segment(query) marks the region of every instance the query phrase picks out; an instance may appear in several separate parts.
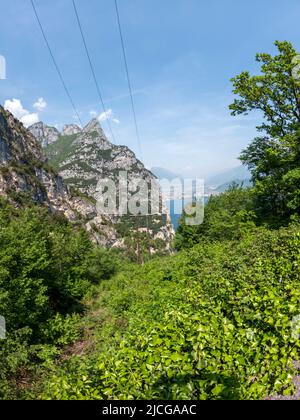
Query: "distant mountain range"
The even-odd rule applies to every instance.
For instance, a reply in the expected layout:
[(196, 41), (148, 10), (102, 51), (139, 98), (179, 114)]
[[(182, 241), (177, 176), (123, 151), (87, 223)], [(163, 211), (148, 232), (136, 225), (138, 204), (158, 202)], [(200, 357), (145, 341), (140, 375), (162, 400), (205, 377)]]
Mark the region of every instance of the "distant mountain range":
[(165, 179), (170, 180), (170, 181), (175, 179), (178, 178), (182, 179), (183, 177), (165, 168), (159, 167), (153, 167), (152, 169), (151, 167), (151, 172), (159, 179)]
[(229, 182), (223, 184), (213, 190), (209, 190), (209, 191), (213, 191), (218, 193), (222, 193), (226, 191), (234, 184), (236, 184), (245, 188), (253, 186), (251, 180), (246, 179), (244, 180), (236, 180)]
[[(213, 175), (205, 179), (205, 202), (207, 202), (210, 196), (220, 194), (224, 192), (234, 183), (244, 187), (249, 187), (251, 184), (251, 173), (243, 166), (241, 165), (236, 167)], [(165, 168), (159, 167), (152, 167), (151, 172), (160, 180), (166, 179), (171, 181), (177, 179), (183, 179), (184, 177), (173, 172)], [(166, 204), (170, 212), (172, 223), (175, 229), (177, 229), (181, 215), (175, 214), (174, 211), (174, 204), (179, 202), (181, 206), (181, 200), (178, 196), (174, 199), (166, 199)], [(185, 193), (192, 195), (192, 192), (185, 191)]]
[(208, 191), (224, 192), (232, 183), (243, 184), (245, 187), (251, 185), (251, 175), (247, 168), (241, 165), (234, 168), (227, 170), (221, 172), (205, 179), (205, 186)]
[[(229, 188), (231, 184), (236, 183), (245, 187), (251, 186), (251, 175), (247, 168), (241, 165), (227, 170), (225, 170), (211, 176), (205, 178), (205, 190), (207, 194), (214, 193), (221, 193), (225, 191)], [(177, 178), (183, 179), (184, 177), (165, 168), (159, 167), (152, 167), (151, 172), (159, 179), (164, 179), (173, 180)]]

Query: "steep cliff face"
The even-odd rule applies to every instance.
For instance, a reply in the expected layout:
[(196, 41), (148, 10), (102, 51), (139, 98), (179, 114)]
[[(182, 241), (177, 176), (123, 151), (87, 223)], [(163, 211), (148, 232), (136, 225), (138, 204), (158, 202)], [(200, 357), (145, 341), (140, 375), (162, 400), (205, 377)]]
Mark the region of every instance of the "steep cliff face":
[(63, 136), (67, 136), (77, 134), (81, 132), (82, 130), (78, 125), (74, 124), (68, 124), (70, 125), (66, 125), (63, 127), (62, 134)]
[[(155, 176), (149, 171), (144, 166), (136, 157), (134, 153), (127, 147), (112, 144), (107, 138), (98, 120), (93, 118), (82, 130), (72, 131), (67, 136), (65, 129), (56, 142), (49, 144), (43, 149), (49, 161), (61, 175), (67, 185), (75, 188), (93, 199), (97, 200), (97, 186), (99, 181), (107, 178), (113, 180), (117, 186), (120, 172), (126, 172), (128, 186), (133, 180), (143, 179), (149, 186), (157, 181)], [(161, 208), (159, 212), (147, 217), (143, 216), (133, 217), (129, 214), (120, 217), (112, 215), (106, 216), (111, 226), (115, 226), (117, 232), (116, 237), (120, 238), (118, 243), (123, 243), (126, 238), (131, 237), (134, 231), (143, 233), (155, 241), (160, 242), (161, 246), (169, 248), (174, 233), (169, 216), (166, 209)], [(141, 199), (147, 201), (148, 196)], [(130, 192), (127, 197), (130, 198)]]
[(17, 120), (0, 106), (0, 195), (4, 197), (17, 206), (25, 206), (32, 203), (45, 206), (53, 213), (63, 213), (71, 223), (83, 225), (90, 234), (92, 239), (100, 245), (105, 246), (116, 246), (122, 244), (114, 226), (106, 217), (98, 214), (93, 200), (72, 192), (53, 168), (49, 165), (40, 145), (33, 135)]
[(77, 133), (73, 133), (67, 136), (64, 134), (54, 143), (43, 149), (50, 162), (57, 169), (67, 184), (75, 187), (94, 198), (97, 184), (100, 179), (107, 178), (115, 180), (118, 176), (120, 171), (127, 171), (129, 179), (142, 178), (149, 182), (156, 180), (154, 175), (144, 167), (144, 165), (138, 160), (133, 152), (127, 146), (118, 146), (110, 143), (104, 133), (100, 124), (97, 119), (93, 119), (84, 129)]
[(32, 124), (30, 131), (43, 147), (46, 147), (51, 144), (57, 141), (60, 136), (60, 132), (55, 127), (51, 127), (46, 125), (41, 122), (39, 122), (33, 125)]
[(77, 222), (81, 219), (86, 222), (87, 219), (95, 216), (95, 208), (89, 202), (77, 197), (71, 195), (68, 188), (65, 184), (60, 176), (51, 167), (44, 156), (41, 147), (32, 134), (17, 120), (7, 111), (0, 106), (0, 194), (17, 205), (25, 205), (32, 202), (42, 205), (47, 206), (51, 212), (62, 212), (70, 221)]
[[(43, 137), (38, 137), (39, 142), (32, 134), (37, 132), (36, 125), (29, 131), (17, 120), (0, 106), (0, 194), (17, 205), (25, 205), (29, 202), (34, 202), (40, 205), (47, 206), (51, 212), (61, 212), (73, 223), (84, 225), (90, 233), (93, 240), (103, 246), (112, 247), (127, 247), (130, 239), (134, 243), (136, 234), (145, 234), (145, 227), (147, 226), (146, 238), (153, 253), (159, 250), (168, 250), (173, 236), (173, 230), (167, 217), (160, 214), (149, 218), (120, 217), (102, 214), (97, 211), (96, 201), (94, 196), (96, 181), (105, 175), (115, 176), (115, 169), (130, 169), (148, 177), (154, 176), (148, 172), (129, 149), (111, 145), (105, 137), (100, 124), (93, 121), (83, 130), (76, 133), (76, 128), (72, 127), (70, 135), (60, 134), (57, 140), (53, 142), (53, 131), (50, 129), (50, 139)], [(67, 184), (53, 167), (44, 155), (41, 144), (48, 145), (44, 149), (58, 169), (62, 164), (61, 174), (65, 177)], [(42, 129), (45, 136), (45, 125)]]

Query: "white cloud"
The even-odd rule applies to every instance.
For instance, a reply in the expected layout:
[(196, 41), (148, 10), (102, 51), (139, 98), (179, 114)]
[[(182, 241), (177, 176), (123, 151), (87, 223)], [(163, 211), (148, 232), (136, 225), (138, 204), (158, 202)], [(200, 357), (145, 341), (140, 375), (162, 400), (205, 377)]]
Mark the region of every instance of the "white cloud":
[(25, 127), (29, 127), (34, 124), (38, 122), (39, 122), (39, 118), (38, 114), (34, 113), (30, 113), (21, 118), (21, 122), (23, 123)]
[(9, 111), (18, 119), (23, 123), (25, 127), (28, 127), (33, 124), (38, 122), (39, 121), (39, 117), (37, 113), (31, 113), (23, 107), (22, 102), (18, 99), (14, 99), (10, 100), (6, 100), (4, 104), (4, 108)]
[(112, 109), (108, 109), (106, 112), (102, 112), (98, 117), (98, 120), (101, 122), (105, 121), (110, 120), (117, 124), (120, 124), (120, 121), (114, 117), (114, 115)]
[(11, 99), (13, 100), (6, 100), (4, 104), (4, 108), (12, 113), (15, 117), (20, 119), (29, 113), (28, 111), (24, 109), (22, 104), (20, 100), (16, 99)]
[(110, 109), (105, 112), (103, 112), (98, 116), (98, 120), (101, 122), (108, 120), (110, 120), (112, 117), (112, 110)]
[(38, 111), (42, 111), (46, 109), (47, 107), (47, 102), (43, 99), (45, 98), (41, 97), (33, 104), (33, 108), (37, 110)]

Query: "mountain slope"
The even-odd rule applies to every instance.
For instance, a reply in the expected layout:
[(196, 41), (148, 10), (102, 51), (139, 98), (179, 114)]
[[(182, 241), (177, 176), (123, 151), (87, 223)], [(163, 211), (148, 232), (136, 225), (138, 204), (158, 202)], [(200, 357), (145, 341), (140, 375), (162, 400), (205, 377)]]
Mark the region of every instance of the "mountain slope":
[(48, 165), (41, 148), (34, 138), (23, 126), (19, 121), (14, 118), (11, 114), (0, 107), (0, 166), (1, 170), (0, 181), (0, 194), (12, 199), (17, 198), (21, 201), (27, 197), (27, 199), (40, 204), (45, 204), (54, 210), (64, 210), (69, 206), (68, 199), (68, 191), (62, 180)]
[[(11, 114), (0, 106), (0, 195), (4, 197), (17, 206), (25, 206), (33, 203), (47, 207), (51, 213), (62, 213), (71, 222), (83, 224), (88, 231), (92, 231), (91, 220), (100, 223), (96, 219), (96, 210), (94, 205), (88, 200), (70, 193), (69, 189), (58, 174), (49, 164), (42, 151), (41, 147), (32, 134)], [(101, 239), (92, 234), (93, 240), (101, 242)]]
[(251, 187), (253, 185), (250, 180), (246, 179), (245, 180), (235, 179), (234, 181), (228, 182), (225, 183), (217, 187), (214, 191), (219, 192), (217, 193), (222, 193), (226, 191), (234, 184), (239, 186), (245, 188)]
[[(48, 162), (39, 143), (27, 129), (7, 111), (0, 107), (0, 195), (6, 198), (16, 206), (26, 206), (34, 203), (47, 207), (51, 213), (62, 213), (69, 220), (74, 223), (83, 225), (90, 234), (93, 240), (100, 245), (107, 247), (130, 247), (134, 255), (136, 251), (135, 245), (137, 241), (133, 234), (144, 234), (144, 229), (145, 222), (141, 221), (123, 220), (103, 214), (99, 214), (96, 207), (94, 197), (85, 195), (85, 188), (78, 192), (68, 186)], [(160, 216), (158, 221), (154, 216), (153, 225), (149, 227), (146, 237), (147, 241), (147, 252), (151, 249), (151, 253), (168, 250), (173, 236), (171, 225)], [(94, 144), (95, 131), (89, 132), (90, 125), (84, 141), (78, 145), (82, 153), (86, 144)], [(108, 149), (108, 144), (103, 140), (100, 146)], [(76, 141), (74, 133), (67, 141)], [(87, 156), (83, 153), (83, 160)], [(138, 244), (138, 251), (142, 246)], [(74, 177), (78, 175), (75, 170)], [(96, 127), (99, 131), (102, 127)], [(77, 184), (75, 179), (73, 186)], [(92, 159), (96, 158), (93, 154)]]
[[(128, 147), (111, 144), (106, 137), (98, 120), (94, 118), (88, 125), (81, 130), (73, 127), (69, 130), (64, 129), (55, 142), (39, 138), (38, 139), (44, 147), (44, 152), (48, 158), (50, 163), (58, 172), (68, 186), (87, 196), (94, 201), (98, 198), (97, 185), (100, 180), (109, 178), (118, 185), (119, 173), (126, 171), (128, 178), (128, 187), (133, 180), (140, 179), (146, 181), (148, 187), (152, 182), (156, 183), (156, 177), (149, 171), (145, 167)], [(104, 215), (108, 225), (114, 228), (116, 232), (109, 242), (109, 246), (129, 246), (128, 243), (137, 243), (137, 248), (141, 247), (140, 242), (147, 243), (144, 247), (153, 252), (157, 249), (169, 249), (174, 233), (167, 210), (162, 208), (161, 211), (148, 217), (144, 216), (133, 217), (129, 213), (123, 216), (113, 215)], [(28, 128), (32, 133), (36, 133), (36, 126)], [(132, 191), (128, 193), (127, 198), (132, 197)], [(66, 136), (66, 132), (71, 133)]]
[(45, 147), (49, 145), (58, 140), (60, 134), (57, 128), (48, 126), (42, 123), (43, 122), (39, 122), (31, 126), (31, 130), (30, 131), (43, 147)]
[(83, 130), (76, 134), (68, 135), (61, 135), (57, 141), (45, 147), (44, 151), (50, 162), (59, 172), (67, 184), (75, 187), (94, 198), (97, 184), (99, 180), (107, 177), (116, 180), (120, 171), (127, 171), (130, 179), (137, 177), (142, 178), (150, 182), (155, 179), (154, 175), (144, 167), (144, 165), (136, 158), (134, 153), (126, 146), (115, 145), (109, 142), (104, 133), (97, 119), (93, 119)]

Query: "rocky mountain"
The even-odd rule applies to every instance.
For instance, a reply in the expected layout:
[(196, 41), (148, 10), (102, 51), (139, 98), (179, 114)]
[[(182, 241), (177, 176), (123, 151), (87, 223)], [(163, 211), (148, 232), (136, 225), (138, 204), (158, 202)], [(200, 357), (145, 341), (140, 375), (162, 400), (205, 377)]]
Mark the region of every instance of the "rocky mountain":
[[(138, 236), (138, 247), (143, 234), (152, 253), (169, 250), (173, 234), (173, 230), (167, 215), (159, 214), (149, 217), (134, 217), (125, 216), (121, 217), (102, 214), (97, 211), (96, 202), (94, 195), (96, 181), (101, 177), (109, 175), (113, 178), (118, 169), (131, 169), (133, 174), (143, 175), (148, 180), (154, 179), (153, 175), (145, 169), (128, 148), (119, 146), (115, 146), (108, 142), (99, 123), (94, 121), (77, 133), (66, 135), (59, 133), (57, 141), (53, 141), (53, 130), (47, 131), (44, 124), (35, 125), (28, 130), (7, 111), (0, 106), (0, 195), (5, 197), (17, 206), (23, 206), (30, 202), (45, 206), (53, 213), (58, 212), (63, 213), (72, 223), (81, 224), (89, 231), (93, 240), (103, 246), (112, 247), (127, 247), (129, 243), (135, 244)], [(66, 183), (51, 164), (52, 160), (57, 167), (61, 166), (61, 173), (66, 179)], [(34, 136), (35, 133), (42, 134), (37, 140)], [(44, 151), (52, 158), (49, 162)], [(43, 137), (48, 132), (51, 138)], [(43, 151), (41, 145), (47, 145)]]
[[(97, 198), (97, 185), (99, 181), (108, 178), (112, 180), (117, 184), (120, 171), (128, 173), (128, 186), (131, 181), (137, 178), (145, 180), (149, 186), (157, 178), (149, 171), (145, 167), (128, 147), (116, 145), (109, 142), (98, 120), (93, 118), (82, 130), (73, 126), (71, 130), (64, 129), (56, 141), (51, 143), (38, 139), (44, 147), (44, 152), (50, 163), (59, 173), (69, 187), (88, 197), (95, 202)], [(169, 247), (174, 235), (173, 227), (167, 209), (162, 212), (147, 217), (143, 216), (133, 217), (127, 214), (123, 216), (107, 215), (108, 224), (116, 229), (115, 239), (118, 244), (124, 242), (124, 238), (133, 237), (135, 232), (140, 232), (165, 246)], [(35, 134), (35, 125), (28, 130)]]
[[(118, 146), (110, 143), (106, 137), (98, 120), (94, 118), (90, 123), (79, 132), (71, 135), (61, 135), (55, 143), (48, 144), (44, 149), (45, 154), (49, 158), (49, 162), (56, 168), (67, 184), (76, 188), (91, 197), (96, 198), (96, 190), (97, 184), (100, 179), (109, 178), (115, 181), (118, 176), (120, 171), (127, 171), (129, 179), (138, 178), (143, 178), (149, 182), (156, 179), (154, 175), (144, 167), (144, 165), (138, 160), (133, 152), (127, 146)], [(30, 131), (34, 132), (29, 128)]]
[[(53, 168), (49, 165), (40, 145), (32, 134), (11, 114), (0, 106), (0, 196), (4, 197), (17, 206), (25, 206), (33, 203), (47, 207), (51, 213), (61, 213), (74, 224), (82, 224), (91, 234), (93, 240), (102, 244), (104, 239), (99, 235), (94, 234), (95, 226), (101, 231), (102, 220), (97, 215), (96, 209), (93, 203), (89, 200), (72, 194), (61, 178)], [(104, 230), (103, 235), (108, 234)]]
[(77, 134), (81, 132), (82, 130), (78, 125), (74, 124), (68, 124), (70, 125), (66, 125), (63, 127), (62, 134), (63, 136), (67, 136)]
[(57, 141), (60, 136), (60, 132), (55, 127), (51, 127), (46, 125), (41, 122), (39, 122), (31, 126), (31, 132), (34, 136), (39, 142), (42, 146), (42, 147), (46, 147), (51, 144)]
[[(78, 191), (93, 200), (97, 200), (97, 185), (99, 181), (107, 178), (113, 180), (117, 185), (120, 171), (126, 171), (129, 185), (133, 179), (144, 179), (149, 187), (152, 182), (156, 182), (156, 177), (149, 171), (145, 167), (128, 147), (115, 145), (108, 140), (98, 120), (93, 118), (82, 130), (73, 126), (74, 130), (64, 130), (56, 141), (50, 143), (47, 137), (38, 139), (44, 147), (44, 152), (50, 163), (58, 172), (68, 186)], [(133, 217), (127, 214), (123, 216), (110, 215), (106, 216), (110, 225), (116, 228), (116, 237), (121, 237), (121, 243), (125, 238), (132, 237), (133, 232), (140, 232), (165, 246), (169, 247), (174, 235), (172, 224), (167, 209), (162, 209), (155, 215)], [(34, 126), (29, 128), (33, 135), (36, 131)]]

